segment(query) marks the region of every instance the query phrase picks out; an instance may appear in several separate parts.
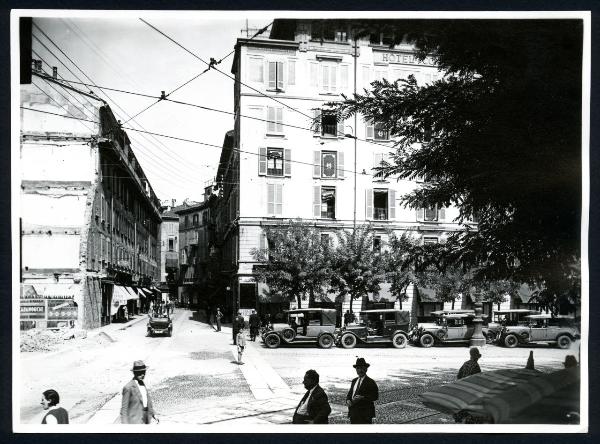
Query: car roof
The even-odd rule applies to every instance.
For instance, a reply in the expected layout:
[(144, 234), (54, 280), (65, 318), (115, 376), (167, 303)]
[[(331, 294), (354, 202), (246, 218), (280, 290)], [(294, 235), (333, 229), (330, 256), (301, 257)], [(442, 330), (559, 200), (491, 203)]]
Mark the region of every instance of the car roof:
[(474, 317), (474, 313), (453, 313), (451, 314), (445, 314), (441, 316), (448, 319), (461, 319), (465, 318)]
[(368, 310), (361, 310), (360, 313), (393, 313), (391, 312), (398, 313), (403, 312), (402, 310), (396, 309), (370, 309)]
[(300, 313), (313, 312), (336, 312), (336, 310), (334, 309), (314, 308), (307, 308), (305, 309), (299, 309), (287, 310), (286, 312), (290, 314)]
[(525, 313), (540, 314), (540, 312), (536, 310), (524, 309), (506, 309), (504, 310), (495, 310), (494, 313), (495, 314), (516, 313)]
[(474, 314), (474, 310), (462, 309), (458, 309), (456, 310), (442, 310), (432, 311), (431, 314), (437, 316), (453, 314)]

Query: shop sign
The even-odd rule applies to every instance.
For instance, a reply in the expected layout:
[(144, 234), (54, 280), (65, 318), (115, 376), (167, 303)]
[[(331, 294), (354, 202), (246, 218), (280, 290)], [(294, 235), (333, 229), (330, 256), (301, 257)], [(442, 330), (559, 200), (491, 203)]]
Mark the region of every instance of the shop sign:
[(373, 52), (374, 59), (374, 63), (404, 64), (413, 65), (422, 65), (435, 66), (435, 62), (432, 57), (428, 56), (422, 61), (418, 60), (414, 53), (406, 52), (377, 52)]
[(48, 320), (54, 320), (58, 321), (67, 320), (76, 320), (77, 318), (78, 312), (77, 308), (72, 301), (58, 300), (48, 300)]
[(20, 319), (45, 319), (46, 312), (45, 303), (44, 299), (21, 299), (20, 308)]

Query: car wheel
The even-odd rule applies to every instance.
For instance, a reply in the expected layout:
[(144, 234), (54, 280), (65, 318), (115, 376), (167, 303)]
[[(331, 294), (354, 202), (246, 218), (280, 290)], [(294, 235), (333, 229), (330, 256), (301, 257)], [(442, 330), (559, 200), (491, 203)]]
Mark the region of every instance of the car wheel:
[(516, 335), (512, 334), (510, 334), (505, 337), (504, 342), (505, 346), (509, 348), (513, 348), (517, 346), (519, 342), (519, 341)]
[(343, 348), (347, 349), (351, 349), (355, 347), (357, 342), (356, 338), (353, 334), (349, 333), (345, 333), (347, 334), (342, 335), (340, 342)]
[(269, 334), (264, 338), (264, 342), (267, 347), (273, 349), (279, 347), (281, 341), (279, 336), (276, 334)]
[(496, 341), (496, 337), (495, 333), (491, 332), (488, 332), (485, 336), (487, 345), (488, 344), (492, 344)]
[(146, 336), (147, 337), (152, 337), (152, 334), (150, 330), (148, 330)]
[(562, 349), (566, 349), (570, 348), (572, 341), (570, 337), (566, 335), (560, 335), (557, 339), (557, 346)]
[(400, 349), (405, 348), (407, 344), (408, 340), (406, 336), (404, 334), (400, 333), (396, 333), (393, 337), (392, 339), (392, 343), (393, 347)]
[(172, 329), (169, 329), (167, 333), (167, 336), (170, 337), (172, 336)]
[(295, 336), (295, 333), (293, 329), (289, 328), (288, 329), (284, 329), (281, 333), (281, 335), (282, 339), (286, 342), (290, 342), (294, 340)]
[(430, 333), (426, 333), (421, 336), (419, 343), (420, 341), (421, 346), (428, 348), (433, 346), (435, 341), (433, 335), (429, 334)]
[(326, 349), (331, 348), (334, 342), (334, 339), (332, 335), (325, 333), (327, 334), (322, 334), (318, 339), (318, 343), (319, 347)]

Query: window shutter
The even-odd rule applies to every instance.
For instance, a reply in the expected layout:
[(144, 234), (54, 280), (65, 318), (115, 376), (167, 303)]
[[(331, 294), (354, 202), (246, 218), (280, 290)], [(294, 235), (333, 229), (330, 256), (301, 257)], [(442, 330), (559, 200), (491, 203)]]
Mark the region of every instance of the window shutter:
[(337, 90), (337, 68), (336, 66), (332, 66), (331, 68), (330, 66), (330, 91), (332, 92), (336, 92)]
[(362, 75), (363, 79), (364, 87), (370, 86), (370, 80), (371, 82), (370, 75), (370, 68), (367, 66), (363, 66), (362, 69)]
[(338, 169), (337, 174), (338, 172), (338, 178), (344, 178), (344, 153), (340, 151), (339, 150), (337, 154), (338, 162)]
[(277, 215), (281, 216), (282, 214), (282, 191), (283, 185), (281, 184), (276, 184), (274, 185), (275, 191), (275, 215)]
[(321, 214), (321, 187), (319, 186), (314, 186), (313, 189), (313, 216), (316, 218), (320, 218)]
[(438, 211), (438, 221), (444, 221), (445, 219), (445, 209), (444, 207), (440, 207)]
[(313, 177), (316, 178), (320, 178), (321, 176), (321, 152), (319, 151), (313, 151)]
[(274, 184), (267, 184), (267, 214), (270, 216), (274, 215), (275, 211), (274, 207), (275, 189), (274, 190), (275, 186)]
[(416, 210), (416, 215), (417, 221), (423, 221), (424, 219), (424, 208), (419, 208), (417, 209)]
[(315, 134), (320, 134), (321, 132), (321, 110), (319, 109), (313, 109), (313, 126), (312, 126), (314, 135)]
[(372, 219), (373, 217), (373, 190), (371, 189), (366, 189), (366, 219)]
[(268, 62), (268, 88), (271, 89), (275, 89), (277, 85), (276, 82), (276, 77), (277, 63), (275, 62)]
[(259, 169), (258, 174), (261, 175), (266, 175), (267, 171), (267, 149), (264, 147), (260, 147), (259, 150)]
[(310, 65), (310, 86), (313, 87), (318, 87), (318, 69), (319, 65), (315, 62), (311, 62)]
[(272, 133), (276, 131), (276, 112), (274, 107), (267, 107), (267, 132)]
[(343, 138), (344, 136), (344, 120), (340, 119), (337, 123), (337, 137), (339, 137)]
[(348, 65), (341, 65), (340, 68), (341, 84), (341, 88), (343, 89), (347, 89), (348, 87)]
[(369, 122), (367, 122), (366, 125), (366, 138), (369, 139), (373, 139), (374, 137), (374, 125)]
[(296, 62), (292, 60), (291, 60), (289, 61), (288, 62), (288, 85), (295, 85), (295, 68)]
[(283, 109), (282, 107), (278, 107), (277, 109), (276, 107), (276, 119), (275, 119), (277, 122), (275, 126), (275, 130), (279, 133), (283, 133), (283, 124), (282, 126), (283, 118)]
[(284, 149), (284, 175), (287, 176), (291, 176), (291, 149)]
[(276, 62), (277, 72), (276, 71), (277, 81), (277, 89), (283, 90), (284, 84), (283, 63), (284, 62)]
[(266, 233), (264, 231), (260, 233), (259, 245), (259, 249), (264, 251), (265, 250), (267, 249), (267, 245), (268, 245)]
[(396, 215), (395, 216), (396, 204), (396, 191), (392, 189), (388, 189), (388, 197), (389, 215), (389, 219), (395, 219)]
[(321, 65), (321, 86), (323, 91), (329, 91), (329, 66), (325, 65)]

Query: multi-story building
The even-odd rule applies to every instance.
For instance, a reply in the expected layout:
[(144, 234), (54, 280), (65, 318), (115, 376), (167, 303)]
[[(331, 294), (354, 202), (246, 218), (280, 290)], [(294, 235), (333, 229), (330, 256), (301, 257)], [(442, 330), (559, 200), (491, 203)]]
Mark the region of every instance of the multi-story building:
[[(235, 120), (233, 133), (227, 133), (216, 180), (221, 184), (220, 225), (224, 256), (230, 267), (227, 287), (231, 289), (234, 308), (255, 308), (262, 299), (264, 284), (255, 282), (253, 271), (256, 264), (251, 250), (266, 247), (263, 227), (283, 224), (290, 219), (308, 220), (321, 230), (322, 236), (333, 236), (336, 231), (370, 223), (376, 233), (374, 249), (384, 247), (388, 231), (409, 232), (423, 243), (443, 241), (448, 234), (461, 228), (454, 220), (459, 215), (456, 208), (410, 209), (399, 205), (399, 198), (419, 185), (414, 181), (376, 178), (374, 168), (388, 159), (393, 148), (393, 136), (386, 129), (359, 117), (339, 122), (326, 104), (369, 88), (375, 79), (398, 80), (413, 75), (419, 83), (434, 81), (442, 75), (431, 59), (417, 60), (410, 44), (400, 44), (390, 47), (394, 36), (376, 32), (354, 40), (352, 20), (333, 21), (298, 19), (294, 20), (275, 20), (268, 39), (238, 39), (232, 71), (236, 78), (234, 89)], [(402, 307), (412, 309), (415, 316), (424, 317), (442, 305), (431, 291), (424, 289), (420, 292), (411, 284)], [(401, 302), (390, 294), (389, 284), (383, 284), (379, 294), (371, 295), (362, 302), (362, 306), (400, 306)], [(341, 305), (337, 308), (346, 310), (348, 300)]]
[(94, 328), (109, 322), (127, 305), (130, 313), (137, 311), (160, 278), (159, 203), (133, 151), (127, 134), (121, 129), (110, 108), (93, 95), (71, 88), (59, 94), (60, 87), (49, 87), (53, 79), (41, 80), (39, 69), (34, 77), (34, 84), (21, 85), (21, 123), (20, 166), (21, 180), (20, 203), (21, 241), (21, 328), (61, 326), (70, 322), (84, 328)]
[(160, 289), (162, 293), (168, 293), (171, 299), (177, 299), (177, 287), (179, 271), (179, 216), (173, 212), (171, 205), (163, 208), (161, 216), (161, 268)]

